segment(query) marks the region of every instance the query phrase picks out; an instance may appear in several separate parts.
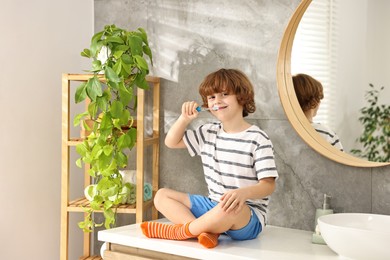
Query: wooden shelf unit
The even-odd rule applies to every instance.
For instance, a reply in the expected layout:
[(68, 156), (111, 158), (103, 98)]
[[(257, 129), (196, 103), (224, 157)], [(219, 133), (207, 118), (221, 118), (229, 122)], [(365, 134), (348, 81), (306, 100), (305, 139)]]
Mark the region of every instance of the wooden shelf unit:
[[(134, 149), (136, 149), (136, 173), (137, 179), (136, 188), (136, 203), (131, 205), (124, 204), (117, 207), (117, 213), (131, 214), (135, 214), (136, 223), (143, 222), (146, 210), (152, 209), (152, 219), (158, 219), (158, 213), (153, 204), (153, 198), (159, 186), (159, 136), (160, 92), (160, 79), (157, 77), (147, 76), (146, 80), (152, 88), (149, 90), (153, 96), (152, 119), (152, 128), (153, 132), (151, 136), (145, 136), (145, 90), (137, 87), (137, 140)], [(71, 123), (70, 112), (71, 104), (74, 104), (74, 100), (70, 98), (71, 81), (77, 81), (81, 82), (89, 80), (94, 74), (62, 74), (62, 152), (61, 175), (61, 224), (60, 257), (61, 260), (68, 260), (69, 240), (69, 213), (74, 212), (84, 213), (83, 208), (88, 208), (90, 204), (88, 200), (84, 197), (70, 201), (69, 195), (70, 191), (70, 149), (83, 141), (81, 137), (70, 137), (70, 131)], [(153, 196), (151, 200), (144, 202), (143, 197), (145, 148), (152, 145), (152, 183)], [(91, 234), (84, 232), (83, 245), (83, 255), (80, 259), (90, 260), (95, 259), (102, 259), (98, 256), (90, 256), (91, 252)], [(91, 184), (91, 178), (87, 172), (88, 167), (84, 167), (84, 188)], [(105, 82), (104, 75), (99, 75), (99, 80)], [(88, 100), (84, 106), (88, 107)]]

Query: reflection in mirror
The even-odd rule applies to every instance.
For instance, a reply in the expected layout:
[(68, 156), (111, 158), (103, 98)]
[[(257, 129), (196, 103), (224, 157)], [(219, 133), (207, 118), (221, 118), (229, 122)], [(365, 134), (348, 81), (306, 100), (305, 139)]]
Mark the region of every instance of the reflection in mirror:
[(307, 119), (311, 125), (321, 137), (325, 139), (329, 143), (333, 146), (343, 152), (343, 147), (341, 143), (339, 138), (336, 133), (325, 125), (315, 120), (319, 109), (321, 105), (321, 101), (324, 97), (323, 92), (323, 87), (320, 82), (309, 75), (300, 73), (302, 74), (297, 74), (292, 77), (294, 89), (299, 103), (301, 108)]
[(390, 17), (385, 10), (390, 10), (390, 1), (372, 0), (315, 0), (310, 3), (299, 24), (293, 43), (291, 61), (291, 74), (304, 73), (309, 74), (321, 82), (324, 88), (324, 96), (314, 121), (320, 122), (337, 133), (344, 146), (344, 151), (349, 153), (354, 149), (362, 149), (362, 145), (355, 141), (363, 133), (363, 127), (358, 119), (361, 115), (359, 110), (366, 105), (364, 97), (371, 84), (386, 87), (381, 93), (380, 101), (384, 104), (390, 104), (390, 77), (388, 72), (390, 68), (390, 32), (385, 25), (390, 25)]
[[(361, 62), (358, 53), (352, 53), (352, 49), (360, 49), (360, 53), (364, 53), (364, 59), (368, 59), (368, 48), (363, 48), (366, 44), (375, 42), (372, 31), (365, 33), (370, 35), (369, 39), (363, 40), (353, 43), (345, 41), (352, 35), (359, 34), (362, 28), (355, 24), (347, 29), (343, 22), (339, 22), (338, 35), (343, 34), (345, 38), (337, 40), (337, 52), (325, 53), (317, 53), (315, 61), (325, 61), (330, 69), (328, 73), (328, 80), (320, 78), (326, 73), (317, 73), (314, 66), (312, 71), (304, 70), (299, 73), (306, 73), (313, 76), (323, 83), (325, 99), (330, 95), (330, 99), (321, 103), (321, 110), (327, 107), (333, 107), (335, 112), (329, 116), (320, 118), (338, 131), (343, 145), (349, 149), (353, 148), (355, 140), (360, 134), (361, 127), (358, 121), (359, 109), (364, 106), (364, 94), (371, 80), (378, 85), (384, 85), (390, 82), (390, 74), (379, 73), (382, 69), (372, 69), (373, 63), (379, 63), (379, 59)], [(277, 80), (280, 99), (288, 119), (293, 127), (304, 141), (315, 150), (324, 156), (334, 161), (347, 165), (358, 167), (376, 167), (390, 165), (390, 163), (383, 163), (367, 161), (336, 149), (331, 145), (316, 132), (307, 119), (300, 106), (293, 87), (291, 54), (296, 32), (302, 17), (312, 1), (308, 0), (302, 0), (300, 4), (291, 18), (283, 36), (279, 51), (277, 66)], [(369, 4), (373, 0), (340, 0), (338, 10), (334, 6), (330, 8), (331, 12), (342, 12), (348, 4), (352, 17), (359, 17), (363, 11), (367, 13), (368, 18), (362, 23), (371, 23), (372, 9)], [(326, 85), (335, 86), (335, 96), (331, 96)], [(387, 56), (385, 60), (380, 60), (380, 66), (387, 66), (388, 71), (390, 64), (384, 64), (390, 60)], [(358, 13), (354, 14), (358, 2), (366, 6), (359, 9)], [(370, 67), (368, 75), (362, 74), (364, 68)], [(307, 26), (322, 27), (316, 23), (312, 23)], [(311, 50), (312, 46), (303, 47), (306, 52)], [(348, 20), (343, 12), (340, 16), (344, 20)], [(337, 60), (336, 64), (330, 63), (331, 58)], [(322, 40), (317, 38), (316, 44), (322, 44)], [(382, 56), (390, 55), (390, 52), (382, 52)], [(347, 136), (352, 136), (353, 131), (354, 135), (350, 141)], [(346, 137), (341, 134), (350, 132)], [(323, 1), (321, 0), (314, 0), (313, 3)], [(390, 40), (385, 40), (388, 47)], [(389, 10), (383, 7), (376, 9)], [(386, 28), (388, 26), (379, 26), (379, 28)], [(327, 0), (323, 2), (336, 2)], [(320, 4), (320, 9), (325, 9)], [(384, 94), (389, 98), (390, 94)], [(300, 63), (303, 56), (300, 56)], [(294, 74), (298, 72), (294, 69)], [(345, 92), (349, 96), (344, 96)], [(325, 18), (321, 16), (320, 20)]]

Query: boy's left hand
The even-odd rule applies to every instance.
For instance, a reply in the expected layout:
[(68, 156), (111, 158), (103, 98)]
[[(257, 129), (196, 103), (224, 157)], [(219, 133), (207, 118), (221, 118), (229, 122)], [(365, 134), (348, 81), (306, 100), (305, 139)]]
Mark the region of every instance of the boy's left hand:
[(235, 213), (239, 213), (243, 208), (247, 199), (245, 191), (241, 189), (237, 189), (226, 192), (223, 196), (222, 196), (220, 201), (222, 209), (226, 212), (228, 213), (233, 211), (233, 209)]

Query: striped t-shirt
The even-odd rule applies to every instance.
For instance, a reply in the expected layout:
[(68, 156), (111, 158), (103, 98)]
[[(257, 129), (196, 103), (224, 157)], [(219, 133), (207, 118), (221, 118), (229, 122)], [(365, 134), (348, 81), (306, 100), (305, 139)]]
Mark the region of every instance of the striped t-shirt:
[(319, 123), (311, 123), (314, 128), (316, 131), (318, 133), (328, 142), (333, 146), (341, 151), (343, 151), (343, 147), (337, 134), (336, 133), (325, 126)]
[[(260, 179), (268, 177), (278, 177), (278, 175), (275, 164), (272, 144), (266, 133), (257, 126), (253, 125), (244, 131), (237, 133), (225, 133), (221, 123), (209, 123), (200, 126), (195, 130), (186, 130), (184, 137), (184, 141), (191, 156), (197, 155), (201, 156), (204, 172), (206, 182), (208, 186), (209, 198), (219, 202), (222, 195), (230, 190), (249, 186), (256, 185)], [(262, 225), (265, 225), (267, 218), (267, 207), (269, 203), (269, 196), (263, 198), (247, 200), (248, 206), (252, 208), (258, 217)]]

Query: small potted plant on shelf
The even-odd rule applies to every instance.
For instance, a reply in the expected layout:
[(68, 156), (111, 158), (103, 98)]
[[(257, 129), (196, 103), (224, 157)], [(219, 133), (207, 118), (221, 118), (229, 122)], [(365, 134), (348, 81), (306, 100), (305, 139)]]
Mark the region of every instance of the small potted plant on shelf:
[(369, 161), (384, 162), (390, 162), (390, 105), (380, 104), (378, 103), (380, 91), (384, 89), (382, 86), (378, 91), (373, 84), (369, 84), (370, 90), (366, 92), (365, 98), (368, 103), (368, 105), (360, 109), (361, 115), (359, 119), (363, 126), (363, 132), (357, 140), (363, 147), (360, 149), (352, 149), (351, 153), (355, 154), (363, 158), (367, 158)]
[[(90, 207), (85, 209), (86, 213), (85, 219), (78, 226), (87, 232), (104, 223), (95, 223), (92, 217), (93, 211), (102, 210), (105, 218), (104, 227), (109, 228), (115, 224), (115, 208), (124, 201), (126, 196), (131, 188), (122, 183), (122, 177), (118, 170), (126, 167), (128, 160), (125, 150), (134, 148), (136, 137), (136, 130), (133, 126), (133, 115), (136, 108), (136, 97), (133, 90), (137, 87), (148, 89), (148, 84), (145, 77), (149, 72), (148, 64), (145, 57), (149, 58), (152, 65), (152, 55), (145, 30), (141, 28), (135, 31), (129, 31), (119, 28), (114, 25), (109, 25), (104, 27), (103, 31), (97, 33), (92, 37), (90, 48), (84, 49), (81, 55), (92, 59), (91, 77), (77, 87), (75, 95), (75, 103), (89, 99), (88, 110), (75, 116), (74, 121), (75, 127), (81, 122), (89, 134), (82, 143), (78, 144), (76, 148), (81, 157), (75, 162), (80, 168), (85, 163), (89, 168), (88, 172), (94, 180), (96, 187), (91, 197)], [(86, 121), (93, 121), (92, 125)]]

